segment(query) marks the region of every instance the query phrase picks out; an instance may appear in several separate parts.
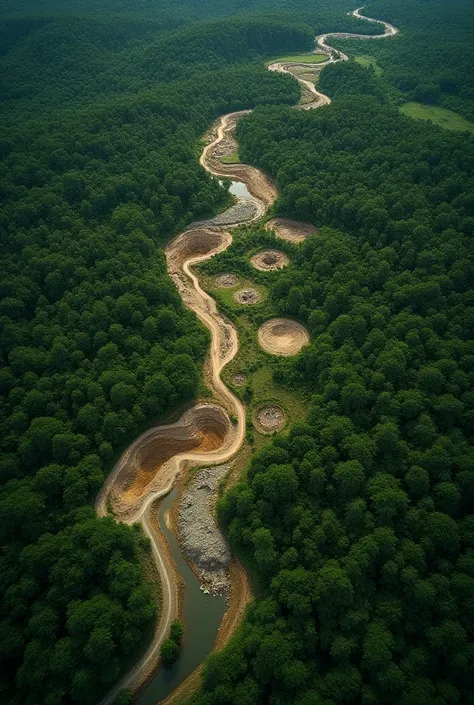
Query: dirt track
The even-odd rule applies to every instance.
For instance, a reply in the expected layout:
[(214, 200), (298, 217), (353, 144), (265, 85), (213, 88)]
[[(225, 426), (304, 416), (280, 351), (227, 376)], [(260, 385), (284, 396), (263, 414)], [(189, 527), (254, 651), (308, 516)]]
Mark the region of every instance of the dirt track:
[[(152, 428), (139, 436), (124, 453), (110, 474), (96, 500), (96, 514), (103, 517), (111, 510), (116, 519), (130, 524), (138, 521), (151, 542), (152, 552), (162, 580), (162, 609), (152, 642), (137, 664), (122, 678), (99, 705), (109, 705), (122, 688), (137, 689), (146, 679), (158, 660), (159, 649), (178, 610), (175, 574), (168, 552), (162, 549), (154, 528), (150, 510), (153, 503), (168, 493), (173, 486), (179, 473), (191, 464), (208, 465), (227, 463), (239, 451), (245, 435), (246, 417), (243, 405), (221, 380), (222, 369), (233, 359), (239, 349), (236, 330), (218, 311), (214, 300), (204, 292), (191, 268), (193, 264), (206, 260), (229, 246), (233, 239), (225, 228), (197, 227), (184, 232), (172, 241), (166, 249), (168, 270), (176, 284), (186, 306), (191, 309), (211, 332), (212, 340), (209, 358), (205, 368), (205, 380), (213, 395), (215, 402), (198, 404), (187, 412), (174, 424)], [(244, 164), (222, 164), (216, 149), (235, 128), (235, 123), (246, 111), (221, 117), (214, 129), (211, 141), (204, 149), (200, 161), (203, 167), (215, 176), (226, 176), (244, 183), (257, 204), (253, 220), (262, 217), (277, 198), (277, 191), (271, 179), (260, 170)], [(240, 621), (245, 604), (250, 598), (249, 585), (243, 569), (237, 565), (229, 609), (224, 618), (215, 646), (220, 649), (228, 640)], [(316, 52), (328, 53), (328, 61), (318, 65), (318, 71), (330, 62), (348, 59), (345, 55), (326, 44), (329, 37), (371, 39), (392, 36), (399, 31), (389, 24), (361, 16), (360, 8), (352, 13), (355, 17), (382, 24), (385, 32), (379, 35), (357, 35), (346, 33), (332, 33), (316, 37)], [(304, 110), (330, 104), (330, 99), (316, 90), (313, 83), (292, 72), (295, 66), (305, 68), (305, 64), (285, 64), (275, 63), (268, 69), (293, 74), (309, 97), (300, 107)], [(194, 684), (198, 680), (196, 671), (188, 680)], [(236, 416), (236, 425), (230, 424), (229, 415)], [(166, 699), (167, 703), (173, 701), (173, 694)]]
[(328, 38), (339, 39), (380, 39), (394, 36), (398, 33), (398, 29), (388, 23), (367, 17), (361, 14), (363, 6), (347, 14), (359, 19), (382, 25), (384, 29), (383, 34), (373, 35), (368, 35), (340, 32), (328, 33), (316, 36), (314, 53), (322, 53), (328, 55), (328, 60), (319, 64), (301, 63), (290, 62), (286, 63), (277, 62), (270, 65), (268, 70), (290, 74), (299, 82), (302, 88), (302, 100), (297, 107), (304, 110), (315, 109), (331, 103), (330, 97), (316, 90), (313, 82), (305, 79), (298, 73), (298, 69), (307, 68), (319, 73), (329, 63), (348, 60), (348, 56), (342, 52), (331, 47), (327, 42)]

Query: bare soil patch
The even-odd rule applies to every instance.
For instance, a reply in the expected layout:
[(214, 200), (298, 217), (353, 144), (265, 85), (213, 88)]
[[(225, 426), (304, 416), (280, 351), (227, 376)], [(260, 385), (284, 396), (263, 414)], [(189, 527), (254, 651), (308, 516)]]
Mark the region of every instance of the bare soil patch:
[(298, 354), (303, 347), (309, 343), (309, 335), (305, 328), (298, 322), (290, 319), (276, 318), (267, 321), (258, 329), (258, 342), (265, 351), (271, 354), (281, 356), (292, 356)]
[(242, 289), (236, 292), (233, 297), (235, 301), (241, 304), (246, 305), (254, 305), (260, 302), (262, 297), (259, 292), (254, 289), (246, 288), (248, 289)]
[(289, 262), (289, 259), (286, 254), (278, 250), (265, 250), (258, 253), (251, 258), (252, 265), (258, 270), (263, 271), (267, 271), (281, 269), (287, 266)]
[(245, 384), (247, 380), (247, 376), (243, 373), (236, 373), (233, 378), (233, 384), (237, 386), (241, 386)]
[(286, 416), (282, 408), (275, 404), (268, 404), (258, 409), (254, 412), (253, 419), (254, 426), (260, 433), (267, 434), (271, 434), (280, 430), (285, 426), (286, 420)]
[(300, 243), (312, 235), (318, 232), (317, 228), (311, 224), (282, 218), (274, 218), (265, 223), (265, 229), (275, 231), (276, 237), (294, 243)]
[(184, 262), (188, 259), (209, 254), (224, 248), (230, 237), (227, 233), (203, 227), (198, 227), (184, 232), (169, 243), (166, 248), (168, 264), (168, 268), (171, 273), (179, 272)]
[(174, 469), (169, 465), (176, 455), (192, 450), (196, 453), (208, 453), (220, 448), (229, 434), (229, 420), (224, 410), (213, 404), (200, 404), (187, 411), (176, 424), (156, 427), (142, 434), (131, 447), (124, 463), (119, 471), (114, 485), (109, 496), (115, 514), (122, 517), (138, 504), (151, 491), (165, 486)]
[(216, 277), (215, 282), (216, 286), (220, 288), (232, 288), (237, 285), (239, 281), (239, 277), (235, 274), (231, 273), (226, 273), (220, 275)]

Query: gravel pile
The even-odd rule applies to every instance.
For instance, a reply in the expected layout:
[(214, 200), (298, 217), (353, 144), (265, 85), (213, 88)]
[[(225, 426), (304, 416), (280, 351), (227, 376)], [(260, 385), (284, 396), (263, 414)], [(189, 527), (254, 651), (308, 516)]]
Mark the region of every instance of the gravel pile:
[(217, 500), (219, 481), (229, 472), (230, 464), (207, 468), (200, 471), (189, 485), (182, 497), (179, 508), (179, 535), (182, 548), (204, 583), (201, 589), (216, 595), (220, 595), (226, 592), (229, 587), (228, 567), (230, 559), (230, 552), (215, 520), (215, 505)]
[(236, 292), (233, 297), (238, 303), (245, 305), (252, 305), (256, 304), (260, 302), (262, 297), (259, 292), (253, 289), (243, 289)]
[(242, 200), (222, 213), (210, 219), (193, 223), (189, 228), (200, 227), (227, 226), (248, 221), (255, 217), (258, 211), (258, 207), (257, 204), (249, 200)]

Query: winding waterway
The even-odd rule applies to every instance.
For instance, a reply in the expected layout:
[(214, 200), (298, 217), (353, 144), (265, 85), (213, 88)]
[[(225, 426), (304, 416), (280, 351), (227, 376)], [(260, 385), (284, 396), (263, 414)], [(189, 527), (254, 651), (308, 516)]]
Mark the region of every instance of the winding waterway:
[[(141, 524), (144, 533), (150, 540), (152, 553), (162, 582), (162, 606), (152, 642), (138, 662), (101, 701), (101, 705), (109, 705), (123, 687), (136, 690), (154, 674), (138, 697), (137, 705), (154, 705), (168, 696), (189, 676), (211, 651), (226, 606), (225, 599), (203, 594), (199, 582), (184, 559), (175, 536), (166, 523), (166, 515), (175, 499), (177, 491), (173, 487), (179, 474), (191, 465), (212, 465), (226, 463), (238, 453), (245, 436), (246, 417), (244, 405), (221, 380), (222, 369), (238, 354), (237, 330), (218, 311), (215, 301), (203, 291), (191, 268), (193, 264), (206, 260), (229, 247), (232, 241), (228, 226), (212, 226), (212, 222), (191, 228), (174, 239), (166, 248), (168, 272), (175, 282), (185, 305), (194, 312), (211, 333), (211, 349), (204, 373), (205, 383), (212, 393), (213, 401), (199, 404), (186, 412), (177, 423), (152, 428), (139, 436), (123, 454), (110, 474), (96, 500), (97, 516), (111, 514), (119, 521)], [(272, 181), (259, 170), (245, 164), (223, 164), (216, 154), (216, 147), (233, 132), (240, 113), (225, 115), (219, 121), (212, 139), (202, 152), (201, 163), (212, 175), (231, 178), (231, 192), (243, 203), (253, 201), (253, 214), (231, 225), (254, 221), (263, 216), (276, 199), (277, 193)], [(181, 656), (172, 669), (156, 668), (160, 646), (168, 636), (171, 623), (179, 614), (179, 592), (176, 571), (180, 574), (184, 587), (183, 615), (186, 629)], [(333, 33), (316, 37), (315, 52), (327, 53), (328, 61), (310, 68), (320, 70), (328, 63), (348, 59), (345, 55), (330, 46), (328, 38), (378, 39), (395, 35), (399, 31), (390, 24), (362, 16), (359, 8), (351, 13), (354, 17), (383, 25), (384, 33), (377, 35)], [(301, 109), (316, 108), (330, 103), (329, 97), (317, 91), (313, 83), (293, 74), (294, 66), (306, 66), (302, 64), (274, 63), (268, 69), (292, 74), (312, 97)], [(161, 536), (153, 528), (153, 505), (161, 497), (158, 519)], [(217, 447), (209, 444), (209, 439), (218, 440)]]

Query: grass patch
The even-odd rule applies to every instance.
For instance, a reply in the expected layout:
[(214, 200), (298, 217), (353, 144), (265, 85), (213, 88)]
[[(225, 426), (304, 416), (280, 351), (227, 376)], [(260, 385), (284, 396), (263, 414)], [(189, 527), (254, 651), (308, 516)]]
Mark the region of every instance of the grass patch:
[[(238, 282), (235, 286), (226, 288), (216, 287), (215, 282), (215, 276), (200, 276), (201, 280), (201, 284), (206, 291), (215, 299), (218, 305), (222, 303), (227, 307), (237, 310), (245, 310), (257, 307), (268, 298), (268, 290), (266, 286), (259, 284), (248, 278), (240, 276)], [(261, 297), (261, 301), (250, 306), (240, 303), (234, 299), (234, 294), (241, 289), (251, 289), (257, 290)]]
[(470, 122), (453, 111), (439, 107), (415, 102), (407, 102), (399, 108), (403, 114), (416, 119), (430, 120), (435, 124), (449, 130), (466, 131), (474, 132), (474, 123)]
[(375, 58), (367, 55), (360, 55), (355, 57), (355, 61), (359, 64), (365, 68), (367, 68), (370, 66), (373, 68), (376, 75), (379, 76), (383, 73), (383, 69), (379, 66)]
[[(247, 421), (253, 452), (257, 451), (267, 444), (273, 435), (284, 432), (294, 423), (305, 420), (309, 406), (302, 394), (298, 394), (273, 383), (272, 365), (262, 365), (248, 378), (252, 389), (252, 396), (247, 408)], [(286, 417), (285, 427), (274, 434), (261, 434), (253, 425), (252, 416), (261, 406), (275, 404), (282, 408)]]
[(272, 402), (282, 407), (287, 415), (287, 422), (291, 423), (304, 420), (308, 409), (308, 405), (301, 395), (298, 395), (291, 391), (275, 384), (272, 377), (272, 370), (266, 365), (259, 368), (251, 377), (251, 381), (253, 389), (253, 397), (251, 406), (254, 409), (258, 407), (263, 403)]
[(238, 150), (237, 150), (232, 153), (232, 154), (220, 157), (220, 161), (224, 164), (235, 164), (240, 163), (240, 159), (239, 155)]
[(326, 54), (311, 54), (306, 53), (304, 54), (299, 54), (281, 57), (272, 60), (267, 62), (266, 61), (267, 65), (277, 62), (282, 63), (302, 63), (319, 64), (327, 61), (328, 57)]

